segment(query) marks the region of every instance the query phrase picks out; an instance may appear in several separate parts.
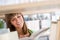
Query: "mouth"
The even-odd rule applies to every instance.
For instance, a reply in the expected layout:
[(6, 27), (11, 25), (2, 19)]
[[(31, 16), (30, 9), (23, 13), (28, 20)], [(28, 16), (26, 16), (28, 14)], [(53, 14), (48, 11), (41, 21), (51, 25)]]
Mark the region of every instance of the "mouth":
[(20, 25), (20, 23), (17, 23), (17, 25)]
[(19, 24), (21, 23), (17, 24), (17, 25), (21, 25)]

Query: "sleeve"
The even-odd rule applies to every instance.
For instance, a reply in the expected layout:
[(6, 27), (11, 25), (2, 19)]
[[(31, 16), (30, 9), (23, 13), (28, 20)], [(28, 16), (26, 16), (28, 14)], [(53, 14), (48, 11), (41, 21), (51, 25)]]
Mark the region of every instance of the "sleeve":
[(30, 34), (34, 33), (33, 32), (32, 30), (28, 29)]

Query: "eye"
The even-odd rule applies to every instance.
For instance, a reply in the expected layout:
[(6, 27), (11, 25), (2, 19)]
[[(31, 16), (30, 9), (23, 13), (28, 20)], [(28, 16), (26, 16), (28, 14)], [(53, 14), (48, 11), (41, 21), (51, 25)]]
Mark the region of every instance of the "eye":
[(16, 20), (15, 19), (15, 18), (11, 20), (12, 21)]
[(17, 18), (20, 18), (22, 16), (17, 16)]

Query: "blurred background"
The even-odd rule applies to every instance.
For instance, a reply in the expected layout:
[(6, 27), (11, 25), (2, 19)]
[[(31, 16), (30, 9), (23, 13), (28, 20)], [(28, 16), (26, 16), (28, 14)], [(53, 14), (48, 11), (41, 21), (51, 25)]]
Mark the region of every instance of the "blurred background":
[[(59, 35), (60, 35), (59, 31), (60, 33), (60, 30), (56, 30), (59, 28), (58, 25), (58, 20), (60, 20), (60, 0), (0, 0), (0, 35), (3, 35), (7, 33), (11, 33), (10, 32), (9, 28), (8, 30), (7, 27), (5, 20), (5, 14), (17, 12), (15, 13), (19, 13), (22, 12), (24, 17), (24, 19), (26, 23), (26, 25), (27, 25), (29, 29), (31, 29), (34, 33), (37, 32), (37, 33), (43, 29), (44, 30), (46, 28), (50, 28), (46, 31), (42, 32), (42, 34), (38, 33), (40, 34), (37, 36), (36, 35), (36, 40), (60, 40), (57, 35)], [(57, 25), (55, 28), (55, 23)], [(53, 24), (53, 25), (52, 26), (52, 24)], [(56, 36), (57, 36), (57, 37), (56, 38)], [(59, 36), (59, 37), (60, 37), (60, 36)]]

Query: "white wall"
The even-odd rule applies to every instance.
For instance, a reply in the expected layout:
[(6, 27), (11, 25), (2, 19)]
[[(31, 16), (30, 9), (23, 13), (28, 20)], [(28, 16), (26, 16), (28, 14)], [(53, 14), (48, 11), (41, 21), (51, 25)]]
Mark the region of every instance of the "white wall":
[(30, 30), (35, 31), (33, 32), (39, 31), (39, 20), (34, 20), (36, 21), (26, 21), (27, 26)]

